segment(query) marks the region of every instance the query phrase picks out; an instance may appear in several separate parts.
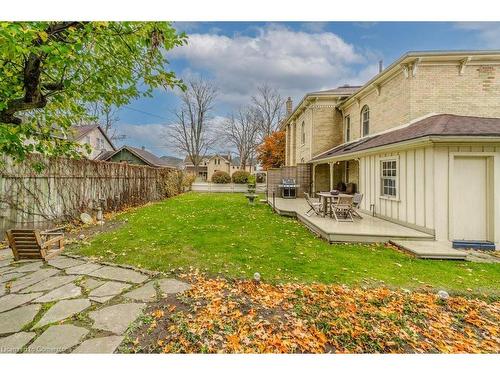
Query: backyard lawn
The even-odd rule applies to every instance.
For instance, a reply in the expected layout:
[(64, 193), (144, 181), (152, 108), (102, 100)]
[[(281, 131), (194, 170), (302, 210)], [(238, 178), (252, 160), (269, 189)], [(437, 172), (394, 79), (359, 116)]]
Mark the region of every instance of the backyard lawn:
[(210, 276), (220, 275), (240, 279), (251, 278), (255, 272), (259, 272), (263, 280), (271, 283), (292, 282), (308, 283), (315, 282), (365, 286), (382, 285), (412, 289), (433, 288), (463, 294), (480, 294), (496, 297), (500, 294), (500, 264), (491, 264), (449, 261), (419, 260), (383, 245), (341, 244), (329, 244), (315, 236), (294, 219), (277, 216), (268, 205), (249, 206), (243, 194), (230, 194), (187, 193), (180, 196), (118, 214), (114, 219), (121, 224), (111, 231), (95, 235), (76, 245), (70, 247), (70, 252), (96, 257), (101, 260), (166, 272), (188, 272), (193, 267)]

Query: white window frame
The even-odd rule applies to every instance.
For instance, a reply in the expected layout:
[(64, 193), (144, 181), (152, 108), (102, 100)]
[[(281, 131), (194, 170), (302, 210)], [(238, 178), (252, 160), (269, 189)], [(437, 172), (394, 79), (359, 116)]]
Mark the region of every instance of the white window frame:
[(344, 117), (344, 142), (349, 142), (351, 139), (351, 120), (350, 115), (348, 115)]
[[(368, 105), (364, 105), (361, 110), (360, 116), (361, 124), (361, 132), (360, 132), (363, 138), (369, 135), (370, 133), (370, 109)], [(365, 113), (367, 113), (367, 122), (366, 120), (368, 130), (365, 134)]]
[[(399, 200), (399, 161), (397, 157), (389, 157), (385, 158), (380, 158), (380, 195), (382, 198)], [(390, 175), (384, 176), (384, 163), (394, 163), (394, 168), (385, 169), (389, 171), (394, 171), (395, 175)], [(394, 182), (394, 186), (385, 186), (388, 188), (394, 190), (394, 194), (389, 194), (385, 193), (384, 188), (384, 184), (385, 180), (389, 180)]]

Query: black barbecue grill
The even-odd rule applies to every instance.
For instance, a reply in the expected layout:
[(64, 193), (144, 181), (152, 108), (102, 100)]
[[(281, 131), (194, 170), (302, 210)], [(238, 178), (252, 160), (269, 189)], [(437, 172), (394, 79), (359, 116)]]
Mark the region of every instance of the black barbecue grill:
[(282, 199), (283, 198), (288, 199), (292, 199), (296, 198), (296, 192), (299, 185), (295, 183), (295, 179), (289, 178), (284, 178), (278, 186), (281, 190)]

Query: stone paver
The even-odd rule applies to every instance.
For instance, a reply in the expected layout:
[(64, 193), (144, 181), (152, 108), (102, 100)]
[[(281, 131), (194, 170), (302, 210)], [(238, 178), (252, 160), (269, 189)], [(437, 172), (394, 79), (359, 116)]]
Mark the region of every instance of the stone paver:
[(91, 291), (89, 295), (90, 299), (98, 302), (103, 303), (109, 300), (115, 296), (119, 294), (130, 287), (129, 284), (113, 281), (108, 281), (99, 287)]
[(132, 322), (134, 322), (140, 315), (142, 310), (146, 305), (142, 303), (127, 303), (110, 306), (89, 313), (89, 317), (94, 321), (93, 328), (112, 332), (119, 335), (124, 333)]
[(85, 264), (87, 262), (80, 260), (76, 259), (62, 256), (59, 256), (55, 258), (48, 261), (48, 264), (53, 267), (59, 268), (60, 269), (64, 269), (81, 265)]
[(163, 297), (165, 297), (170, 294), (175, 294), (186, 291), (190, 288), (190, 284), (174, 279), (162, 279), (158, 281), (158, 282), (160, 290), (162, 293)]
[(66, 325), (55, 325), (51, 326), (46, 330), (28, 347), (26, 351), (32, 353), (56, 353), (63, 352), (79, 343), (89, 332), (87, 329), (68, 324)]
[(102, 280), (98, 280), (90, 278), (87, 278), (81, 282), (81, 284), (84, 288), (88, 290), (92, 290), (104, 284), (106, 282)]
[(84, 264), (72, 267), (65, 269), (65, 272), (68, 274), (84, 275), (88, 275), (93, 272), (103, 267), (103, 266), (98, 264), (92, 263), (86, 263)]
[(0, 298), (0, 312), (2, 312), (10, 310), (29, 302), (42, 295), (42, 293), (32, 293), (30, 294), (8, 294)]
[(155, 287), (155, 282), (152, 281), (136, 289), (126, 293), (123, 295), (124, 297), (138, 301), (146, 302), (150, 302), (155, 301), (157, 297), (157, 293)]
[(8, 266), (12, 263), (13, 259), (2, 259), (4, 260), (0, 260), (0, 267), (4, 267)]
[(71, 298), (77, 297), (81, 295), (81, 288), (73, 283), (70, 283), (56, 289), (42, 296), (35, 300), (35, 302), (40, 302), (44, 303), (54, 301)]
[[(1, 249), (0, 252), (0, 259), (3, 261), (8, 261), (9, 263), (13, 260), (13, 256), (12, 252), (10, 248), (5, 248), (7, 249)], [(4, 263), (0, 263), (2, 266), (3, 264)]]
[(65, 319), (70, 317), (86, 309), (91, 306), (91, 302), (87, 299), (75, 299), (71, 300), (63, 300), (58, 302), (54, 305), (45, 313), (37, 324), (32, 328), (39, 328), (51, 323), (58, 322)]
[(6, 294), (6, 284), (0, 284), (0, 297)]
[(113, 353), (123, 340), (124, 336), (107, 336), (105, 337), (93, 338), (85, 341), (75, 349), (72, 353), (86, 353), (93, 354), (91, 353), (108, 354)]
[(133, 270), (116, 267), (106, 266), (95, 271), (90, 274), (92, 276), (120, 281), (134, 283), (140, 283), (145, 282), (148, 278), (147, 276), (139, 272)]
[(0, 334), (12, 333), (20, 331), (25, 325), (31, 322), (42, 306), (38, 304), (31, 304), (29, 305), (23, 306), (0, 314)]
[(9, 273), (16, 270), (16, 267), (6, 266), (5, 267), (1, 267), (0, 270), (0, 275), (2, 275), (8, 273)]
[(74, 281), (79, 276), (53, 276), (41, 281), (40, 282), (20, 291), (21, 293), (34, 292), (52, 290), (61, 286), (69, 283)]
[(13, 272), (11, 273), (7, 273), (0, 276), (0, 282), (6, 282), (14, 279), (19, 278), (25, 275), (24, 273)]
[(16, 267), (16, 271), (21, 273), (38, 271), (43, 265), (43, 262), (41, 261), (35, 261), (37, 262), (28, 263), (19, 267)]
[(16, 353), (20, 351), (26, 344), (34, 338), (36, 334), (33, 332), (20, 332), (6, 337), (0, 338), (0, 353)]
[(48, 269), (41, 269), (37, 271), (26, 276), (20, 278), (13, 282), (11, 286), (11, 292), (17, 292), (41, 281), (59, 272), (59, 270), (50, 268)]

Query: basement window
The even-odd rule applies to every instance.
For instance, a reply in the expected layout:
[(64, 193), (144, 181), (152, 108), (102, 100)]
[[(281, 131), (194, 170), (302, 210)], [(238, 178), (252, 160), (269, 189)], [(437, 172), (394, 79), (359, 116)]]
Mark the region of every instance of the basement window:
[(381, 189), (382, 195), (388, 197), (393, 198), (397, 198), (397, 160), (385, 160), (381, 161)]

